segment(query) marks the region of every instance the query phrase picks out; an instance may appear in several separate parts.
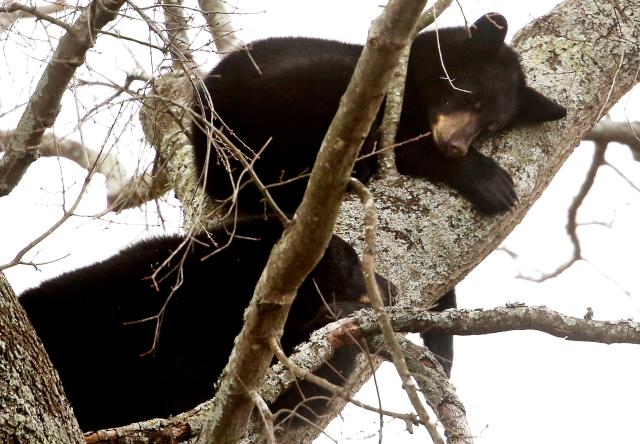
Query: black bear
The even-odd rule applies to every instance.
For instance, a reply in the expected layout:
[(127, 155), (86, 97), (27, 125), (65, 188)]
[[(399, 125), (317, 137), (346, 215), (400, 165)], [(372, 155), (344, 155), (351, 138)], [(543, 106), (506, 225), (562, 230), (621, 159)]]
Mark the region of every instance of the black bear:
[[(172, 415), (185, 411), (212, 397), (215, 380), (227, 363), (234, 339), (242, 327), (243, 314), (272, 247), (283, 231), (278, 220), (254, 217), (218, 226), (205, 234), (198, 235), (188, 248), (188, 253), (178, 249), (185, 239), (178, 235), (152, 238), (127, 248), (109, 259), (59, 276), (23, 293), (19, 299), (59, 374), (67, 395), (82, 429), (86, 431), (124, 425), (141, 420)], [(333, 236), (324, 256), (299, 289), (282, 337), (283, 350), (288, 354), (314, 330), (338, 317), (342, 317), (367, 306), (362, 299), (366, 292), (360, 261), (353, 248), (337, 236)], [(338, 385), (352, 369), (355, 353), (346, 346), (319, 372)], [(298, 411), (307, 418), (322, 413), (323, 402), (315, 402)], [(384, 299), (390, 301), (394, 286), (381, 276), (376, 277)], [(278, 408), (293, 409), (301, 398), (296, 387), (285, 398), (293, 404), (279, 403)], [(154, 319), (166, 302), (166, 307), (159, 324)], [(151, 352), (158, 325), (157, 347)], [(155, 282), (149, 278), (160, 266)], [(306, 397), (308, 384), (300, 384)], [(327, 395), (309, 388), (309, 393)], [(219, 247), (219, 251), (203, 260)]]
[[(205, 190), (216, 200), (228, 200), (238, 188), (237, 203), (239, 211), (253, 214), (264, 211), (262, 197), (238, 161), (224, 148), (210, 150), (204, 122), (212, 122), (225, 133), (246, 158), (282, 210), (292, 213), (300, 203), (307, 181), (305, 175), (311, 170), (319, 148), (357, 63), (363, 46), (332, 41), (307, 38), (272, 38), (251, 44), (248, 50), (230, 54), (217, 65), (203, 81), (212, 101), (202, 89), (195, 95), (194, 112), (204, 117), (193, 121), (193, 142), (197, 171), (201, 178), (206, 177)], [(449, 184), (472, 202), (480, 212), (491, 214), (505, 211), (515, 203), (516, 196), (511, 176), (494, 161), (471, 147), (474, 140), (521, 123), (542, 122), (561, 118), (567, 113), (564, 108), (527, 86), (518, 56), (504, 42), (508, 24), (503, 16), (494, 13), (483, 16), (468, 29), (460, 27), (422, 33), (417, 36), (411, 50), (403, 107), (396, 141), (403, 142), (431, 133), (431, 135), (405, 144), (396, 150), (397, 167), (401, 174), (425, 178)], [(353, 175), (364, 182), (376, 171), (376, 155), (357, 160)], [(373, 151), (382, 109), (360, 151), (361, 157)]]

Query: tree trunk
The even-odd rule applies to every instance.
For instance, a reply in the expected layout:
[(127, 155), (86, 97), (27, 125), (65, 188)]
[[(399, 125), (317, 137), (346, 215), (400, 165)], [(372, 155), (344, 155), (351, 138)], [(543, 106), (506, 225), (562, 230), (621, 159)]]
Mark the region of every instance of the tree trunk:
[(84, 443), (83, 438), (72, 411), (67, 401), (57, 375), (54, 371), (41, 343), (37, 337), (15, 295), (2, 273), (0, 273), (0, 443)]

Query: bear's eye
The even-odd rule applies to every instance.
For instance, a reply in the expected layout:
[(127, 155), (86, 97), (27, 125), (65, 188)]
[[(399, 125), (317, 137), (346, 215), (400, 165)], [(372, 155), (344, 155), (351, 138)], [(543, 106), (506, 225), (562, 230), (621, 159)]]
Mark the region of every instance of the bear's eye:
[(487, 126), (487, 131), (490, 133), (492, 133), (498, 130), (499, 128), (497, 124), (491, 124)]
[(478, 101), (473, 104), (473, 109), (475, 110), (479, 110), (483, 107), (483, 103), (480, 101)]

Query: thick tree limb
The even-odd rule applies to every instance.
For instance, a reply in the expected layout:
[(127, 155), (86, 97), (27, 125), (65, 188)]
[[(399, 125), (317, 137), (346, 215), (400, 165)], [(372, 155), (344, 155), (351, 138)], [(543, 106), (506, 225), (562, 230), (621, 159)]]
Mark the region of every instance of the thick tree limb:
[(83, 442), (81, 433), (69, 404), (66, 400), (62, 386), (42, 346), (4, 275), (0, 272), (0, 425), (0, 442), (7, 443), (35, 442), (42, 443), (54, 442), (67, 443), (79, 443)]
[(9, 194), (18, 183), (29, 166), (38, 156), (37, 147), (40, 143), (45, 129), (52, 126), (59, 112), (61, 98), (77, 68), (84, 62), (85, 54), (94, 44), (100, 29), (115, 18), (125, 0), (93, 0), (72, 25), (73, 32), (67, 31), (62, 37), (37, 85), (19, 122), (13, 137), (0, 160), (0, 197)]

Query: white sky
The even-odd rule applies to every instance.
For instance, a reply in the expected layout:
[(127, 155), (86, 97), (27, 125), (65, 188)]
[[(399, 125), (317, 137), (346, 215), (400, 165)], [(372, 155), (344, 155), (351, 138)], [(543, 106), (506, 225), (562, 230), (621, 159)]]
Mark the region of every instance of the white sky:
[[(637, 347), (570, 343), (535, 332), (520, 332), (456, 339), (453, 381), (465, 406), (477, 444), (492, 444), (637, 442), (640, 436), (635, 403), (640, 397), (640, 353)], [(520, 255), (516, 262), (502, 251), (492, 254), (458, 286), (461, 307), (493, 307), (512, 300), (534, 305), (545, 305), (571, 315), (582, 316), (590, 305), (598, 319), (638, 318), (640, 287), (637, 277), (637, 253), (640, 249), (637, 228), (640, 212), (639, 196), (612, 169), (602, 168), (595, 187), (578, 216), (581, 222), (605, 222), (611, 225), (586, 225), (579, 229), (588, 263), (580, 263), (558, 278), (541, 285), (514, 278), (520, 273), (529, 275), (552, 270), (570, 255), (570, 244), (564, 232), (566, 210), (585, 173), (593, 149), (585, 143), (574, 154), (527, 217), (504, 244)], [(41, 267), (41, 272), (27, 266), (10, 268), (6, 273), (17, 292), (60, 272), (107, 257), (122, 246), (151, 232), (162, 231), (153, 205), (99, 221), (89, 217), (105, 208), (104, 187), (99, 178), (94, 179), (80, 210), (85, 216), (74, 219), (36, 249), (36, 261), (62, 260)], [(244, 40), (276, 35), (309, 35), (363, 43), (369, 24), (384, 1), (360, 0), (243, 0), (238, 2), (244, 14), (233, 17)], [(67, 162), (44, 158), (31, 167), (24, 180), (10, 196), (0, 200), (0, 264), (5, 262), (59, 217), (64, 196), (69, 203), (84, 179), (83, 171)], [(0, 106), (0, 128), (13, 128), (22, 111), (3, 114), (26, 101), (50, 49), (42, 24), (27, 20), (19, 23), (20, 34), (0, 35), (2, 94)], [(139, 63), (150, 72), (149, 52), (134, 46), (127, 52), (117, 40), (103, 36), (88, 59), (95, 71), (81, 70), (79, 78), (120, 80)], [(111, 114), (114, 119), (120, 110), (113, 108), (81, 125), (84, 141), (95, 148), (103, 144), (135, 162), (142, 134), (135, 115), (115, 130), (121, 137), (107, 139)], [(468, 21), (474, 21), (482, 12), (502, 12), (510, 22), (509, 38), (521, 26), (550, 9), (557, 2), (477, 1), (460, 1)], [(349, 407), (319, 442), (377, 443), (377, 417)], [(78, 137), (76, 103), (88, 109), (112, 92), (78, 88), (77, 98), (68, 93), (55, 132)], [(386, 366), (378, 376), (386, 408), (397, 410), (409, 408), (393, 370)], [(623, 146), (611, 146), (606, 158), (637, 184), (640, 180), (640, 169)], [(429, 443), (422, 429), (411, 436), (397, 420), (385, 425), (384, 443)], [(633, 94), (620, 103), (611, 114), (616, 120), (639, 120)], [(455, 4), (442, 16), (439, 26), (463, 23), (459, 8)], [(166, 207), (162, 211), (169, 231), (179, 227), (179, 211)], [(144, 40), (149, 32), (141, 25), (127, 25), (126, 31)], [(370, 388), (360, 396), (375, 405), (375, 393)], [(208, 67), (216, 60), (203, 54), (199, 60)], [(48, 34), (56, 35), (57, 29), (49, 27)], [(153, 63), (161, 61), (156, 53)]]

